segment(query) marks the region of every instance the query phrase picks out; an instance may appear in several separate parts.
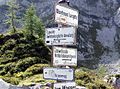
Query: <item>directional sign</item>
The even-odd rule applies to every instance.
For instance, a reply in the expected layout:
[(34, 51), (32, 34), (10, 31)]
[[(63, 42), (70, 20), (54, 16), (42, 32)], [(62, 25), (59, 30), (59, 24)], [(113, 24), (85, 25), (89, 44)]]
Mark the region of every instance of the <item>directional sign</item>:
[(45, 32), (45, 43), (48, 45), (75, 45), (76, 43), (76, 39), (75, 34), (76, 36), (75, 31), (76, 33), (75, 28), (71, 27), (67, 27), (65, 28), (47, 28)]
[(67, 25), (78, 27), (78, 11), (69, 7), (70, 6), (65, 6), (57, 4), (55, 8), (55, 21), (59, 23), (61, 23)]
[(44, 79), (48, 79), (57, 80), (61, 80), (70, 81), (74, 80), (74, 70), (73, 69), (59, 68), (44, 68), (43, 73)]
[(53, 47), (53, 65), (56, 66), (77, 66), (77, 49), (69, 48), (57, 47)]
[(64, 82), (62, 83), (56, 83), (53, 85), (53, 89), (76, 89), (76, 85), (75, 82)]

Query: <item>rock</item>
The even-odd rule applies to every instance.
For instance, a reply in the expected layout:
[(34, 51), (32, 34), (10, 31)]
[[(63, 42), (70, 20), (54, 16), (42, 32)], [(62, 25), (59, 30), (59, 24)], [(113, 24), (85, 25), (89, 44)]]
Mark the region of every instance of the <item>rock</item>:
[(10, 84), (6, 83), (4, 80), (0, 79), (0, 89), (9, 89)]

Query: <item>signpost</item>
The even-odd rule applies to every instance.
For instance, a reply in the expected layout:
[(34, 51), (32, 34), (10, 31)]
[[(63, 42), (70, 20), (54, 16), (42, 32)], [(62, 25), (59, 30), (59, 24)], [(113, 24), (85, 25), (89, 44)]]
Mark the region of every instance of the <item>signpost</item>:
[(57, 4), (55, 8), (55, 21), (58, 23), (65, 24), (63, 25), (68, 25), (76, 27), (78, 27), (78, 13), (79, 15), (78, 11), (67, 6), (62, 6), (64, 5)]
[[(51, 46), (61, 46), (63, 45), (65, 47), (53, 47), (52, 61), (53, 66), (57, 66), (57, 68), (44, 68), (43, 71), (43, 75), (44, 79), (58, 80), (56, 81), (58, 82), (54, 84), (52, 89), (76, 89), (75, 82), (71, 82), (69, 81), (74, 81), (74, 70), (66, 66), (77, 66), (77, 49), (73, 48), (65, 48), (66, 45), (72, 46), (76, 45), (76, 29), (78, 26), (78, 16), (79, 12), (77, 10), (73, 9), (69, 6), (69, 3), (65, 0), (63, 0), (55, 6), (55, 22), (59, 23), (58, 24), (58, 28), (47, 28), (45, 32), (45, 41), (46, 45)], [(68, 27), (63, 27), (66, 26)], [(61, 82), (64, 81), (63, 83)]]
[(56, 66), (77, 66), (77, 49), (69, 48), (57, 47), (53, 47), (53, 65)]
[(59, 68), (44, 68), (43, 73), (44, 79), (60, 80), (69, 81), (75, 80), (74, 79), (74, 70), (73, 69)]
[(76, 32), (75, 28), (71, 27), (64, 27), (62, 28), (47, 28), (45, 32), (45, 43), (48, 45), (75, 45), (76, 43), (76, 36), (75, 38), (76, 34), (75, 32)]
[(75, 82), (64, 82), (62, 83), (56, 83), (53, 85), (53, 89), (76, 89), (76, 85)]

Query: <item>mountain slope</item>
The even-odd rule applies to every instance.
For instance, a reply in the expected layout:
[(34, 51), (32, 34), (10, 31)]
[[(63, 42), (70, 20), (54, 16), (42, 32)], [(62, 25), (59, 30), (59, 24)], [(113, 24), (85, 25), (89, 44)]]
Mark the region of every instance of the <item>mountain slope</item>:
[[(1, 33), (0, 38), (0, 74), (3, 78), (8, 76), (9, 77), (16, 76), (20, 74), (21, 72), (25, 72), (25, 74), (23, 74), (17, 78), (21, 78), (23, 79), (29, 76), (37, 74), (42, 73), (42, 71), (43, 67), (47, 66), (49, 66), (45, 64), (49, 64), (51, 59), (49, 58), (51, 58), (50, 54), (50, 50), (45, 46), (42, 40), (33, 36), (29, 36), (29, 38), (26, 38), (23, 33), (14, 33), (16, 34), (2, 35)], [(16, 84), (18, 83), (14, 83), (12, 84)], [(11, 80), (12, 82), (12, 79)]]
[[(79, 63), (78, 61), (79, 66), (86, 66), (90, 68), (96, 68), (99, 64), (103, 64), (110, 69), (116, 68), (115, 69), (111, 71), (120, 71), (118, 66), (120, 62), (120, 56), (119, 58), (120, 50), (119, 52), (120, 46), (119, 48), (120, 41), (119, 43), (120, 38), (119, 23), (119, 9), (120, 1), (118, 0), (70, 0), (70, 6), (78, 10), (79, 12), (79, 25), (77, 38), (78, 42), (78, 56)], [(36, 6), (37, 12), (37, 13), (42, 19), (43, 20), (46, 27), (51, 27), (56, 26), (56, 23), (54, 21), (54, 9), (55, 3), (59, 0), (18, 0), (18, 4), (19, 3), (21, 7), (20, 8), (19, 13), (22, 17), (21, 13), (23, 13), (26, 7), (27, 8), (32, 2)], [(4, 19), (8, 18), (4, 15), (0, 15), (0, 32), (5, 32), (6, 28), (8, 28), (8, 26), (3, 24), (4, 20)], [(1, 10), (2, 14), (6, 14), (7, 12), (6, 8), (8, 7), (6, 5), (2, 5), (0, 8), (0, 12)], [(91, 65), (88, 64), (91, 63)]]

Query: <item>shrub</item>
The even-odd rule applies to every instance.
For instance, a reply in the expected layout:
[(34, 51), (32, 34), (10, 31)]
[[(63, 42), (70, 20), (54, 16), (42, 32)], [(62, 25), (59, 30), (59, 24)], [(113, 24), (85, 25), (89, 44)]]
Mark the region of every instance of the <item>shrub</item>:
[(118, 75), (115, 75), (115, 77), (120, 78), (120, 74), (116, 74)]
[[(89, 89), (99, 89), (99, 87), (92, 83), (88, 83), (87, 85), (86, 83), (86, 87)], [(103, 87), (103, 89), (104, 89), (104, 88)]]
[(0, 39), (4, 37), (4, 35), (2, 34), (0, 34)]
[(92, 82), (92, 78), (91, 80), (89, 73), (82, 71), (78, 71), (75, 73), (75, 77), (78, 81), (78, 79), (86, 81), (84, 82), (87, 83)]
[(19, 72), (24, 71), (29, 67), (37, 63), (41, 63), (41, 60), (44, 60), (37, 57), (29, 57), (27, 58), (26, 58), (21, 61), (21, 60), (17, 63), (15, 68), (16, 72)]
[(43, 69), (44, 67), (48, 67), (50, 65), (46, 64), (36, 64), (32, 66), (27, 69), (26, 72), (31, 72), (33, 74), (43, 73)]
[(15, 40), (11, 39), (9, 39), (9, 41), (8, 39), (2, 47), (1, 46), (1, 51), (4, 52), (6, 51), (4, 50), (12, 50), (15, 46)]
[(18, 78), (12, 77), (4, 77), (6, 76), (2, 77), (2, 79), (8, 83), (15, 84), (13, 85), (18, 85), (20, 80)]
[(85, 72), (82, 70), (78, 70), (80, 71), (76, 71), (75, 74), (76, 81), (77, 85), (84, 86), (88, 88), (89, 89), (114, 89), (112, 87), (100, 79), (99, 78), (95, 73), (92, 72), (94, 71), (85, 71)]
[(4, 35), (2, 34), (0, 34), (0, 45), (2, 45), (4, 41), (3, 42)]
[(2, 70), (1, 72), (0, 70), (0, 75), (2, 75), (2, 76), (6, 74), (6, 72)]
[(4, 65), (0, 65), (0, 70), (4, 70), (2, 69), (6, 66)]
[(81, 86), (85, 86), (85, 85), (84, 81), (80, 80), (77, 80), (75, 81), (77, 85)]
[[(5, 72), (5, 74), (10, 73), (11, 74), (13, 72), (10, 70), (14, 70), (15, 64), (16, 63), (10, 63), (6, 64), (7, 65), (3, 68), (3, 72)], [(10, 72), (10, 71), (11, 71), (12, 72)]]
[(14, 76), (17, 78), (23, 79), (31, 76), (33, 74), (29, 72), (17, 72), (19, 73), (15, 73)]

